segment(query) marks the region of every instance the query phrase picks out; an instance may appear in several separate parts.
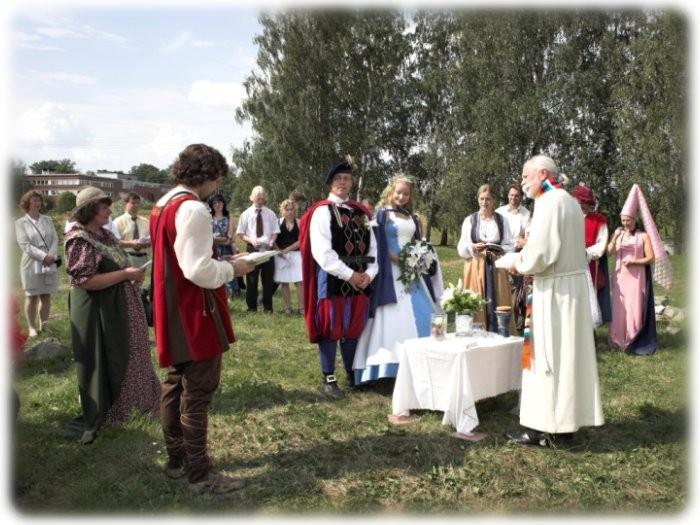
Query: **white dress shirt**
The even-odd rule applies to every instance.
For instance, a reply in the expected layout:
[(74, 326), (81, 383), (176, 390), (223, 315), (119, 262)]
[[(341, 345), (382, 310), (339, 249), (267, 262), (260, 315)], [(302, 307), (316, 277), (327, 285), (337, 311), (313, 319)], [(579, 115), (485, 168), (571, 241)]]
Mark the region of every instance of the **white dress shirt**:
[[(347, 282), (352, 276), (353, 270), (340, 260), (338, 253), (332, 248), (331, 217), (329, 206), (320, 206), (314, 211), (310, 221), (309, 230), (311, 242), (311, 251), (314, 259), (324, 271)], [(369, 250), (366, 255), (375, 258), (375, 262), (368, 264), (366, 271), (371, 280), (378, 274), (377, 253), (377, 245), (373, 230), (370, 228), (370, 243)], [(327, 198), (341, 208), (352, 209), (345, 203), (347, 199), (342, 199), (331, 193)]]
[(497, 213), (501, 214), (508, 223), (511, 234), (515, 239), (524, 235), (530, 221), (530, 212), (524, 206), (520, 206), (517, 210), (513, 211), (508, 204), (500, 207), (495, 210)]
[(602, 224), (598, 231), (595, 244), (591, 245), (590, 247), (586, 248), (586, 253), (587, 259), (590, 263), (590, 261), (599, 259), (603, 254), (605, 252), (608, 240), (608, 229), (606, 224)]
[(244, 235), (251, 239), (255, 239), (260, 243), (270, 246), (274, 244), (276, 238), (280, 231), (278, 219), (275, 213), (270, 209), (264, 206), (259, 210), (262, 217), (263, 225), (263, 235), (259, 237), (256, 234), (257, 208), (253, 205), (242, 212), (239, 221), (236, 234), (240, 235)]
[(234, 270), (232, 264), (226, 261), (218, 261), (212, 257), (213, 249), (213, 239), (212, 218), (207, 205), (202, 202), (194, 191), (180, 185), (168, 192), (157, 202), (157, 206), (162, 207), (172, 195), (178, 192), (186, 191), (193, 194), (197, 199), (184, 201), (179, 207), (175, 215), (176, 238), (173, 247), (179, 265), (185, 277), (199, 287), (209, 289), (215, 289), (232, 280), (234, 276)]
[[(139, 240), (134, 238), (133, 235), (134, 219), (127, 212), (117, 217), (113, 222), (114, 228), (118, 231), (120, 240)], [(149, 237), (149, 220), (137, 215), (136, 222), (138, 228), (139, 238)]]
[[(465, 218), (462, 226), (460, 238), (457, 247), (458, 254), (462, 257), (468, 259), (475, 255), (471, 235), (472, 224), (471, 219), (471, 214)], [(481, 242), (490, 243), (497, 243), (500, 239), (497, 222), (494, 216), (490, 219), (480, 218), (479, 224), (478, 237)], [(508, 221), (503, 220), (503, 240), (499, 243), (506, 253), (514, 251), (513, 241), (510, 230)]]

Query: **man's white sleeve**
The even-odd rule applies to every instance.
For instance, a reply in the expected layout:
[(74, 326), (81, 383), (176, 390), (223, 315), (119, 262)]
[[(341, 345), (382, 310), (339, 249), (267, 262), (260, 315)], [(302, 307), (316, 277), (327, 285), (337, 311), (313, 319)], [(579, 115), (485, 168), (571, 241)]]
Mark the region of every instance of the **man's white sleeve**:
[[(334, 276), (347, 281), (352, 277), (353, 270), (341, 261), (338, 255), (332, 248), (332, 241), (330, 223), (330, 213), (329, 206), (320, 206), (314, 211), (310, 221), (309, 228), (310, 242), (312, 255), (314, 259), (324, 271)], [(376, 242), (372, 242), (375, 250), (376, 257)]]
[(602, 256), (606, 249), (608, 238), (608, 229), (606, 224), (603, 224), (599, 229), (596, 240), (595, 244), (587, 248), (586, 249), (587, 260), (589, 261), (598, 259)]
[(471, 228), (472, 228), (470, 216), (467, 216), (463, 222), (461, 230), (461, 235), (457, 247), (458, 254), (463, 258), (470, 258), (474, 256), (473, 245), (471, 239)]
[(174, 245), (174, 250), (179, 264), (185, 277), (201, 288), (215, 289), (232, 280), (234, 276), (233, 266), (229, 262), (212, 259), (213, 241), (213, 232), (210, 214), (202, 203), (193, 201), (185, 201), (179, 206), (175, 217), (176, 237)]

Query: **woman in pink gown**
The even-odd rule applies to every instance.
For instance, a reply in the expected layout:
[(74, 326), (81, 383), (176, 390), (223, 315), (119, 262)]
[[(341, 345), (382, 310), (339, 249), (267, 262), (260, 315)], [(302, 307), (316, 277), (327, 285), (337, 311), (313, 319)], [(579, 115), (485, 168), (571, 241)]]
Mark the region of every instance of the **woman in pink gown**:
[(653, 307), (653, 291), (651, 279), (651, 265), (654, 261), (654, 253), (649, 236), (644, 232), (637, 229), (635, 219), (628, 215), (621, 214), (622, 227), (617, 228), (607, 248), (609, 256), (616, 255), (614, 272), (612, 278), (612, 319), (609, 329), (609, 335), (611, 346), (627, 350), (635, 355), (650, 355), (656, 351), (656, 338), (655, 319)]

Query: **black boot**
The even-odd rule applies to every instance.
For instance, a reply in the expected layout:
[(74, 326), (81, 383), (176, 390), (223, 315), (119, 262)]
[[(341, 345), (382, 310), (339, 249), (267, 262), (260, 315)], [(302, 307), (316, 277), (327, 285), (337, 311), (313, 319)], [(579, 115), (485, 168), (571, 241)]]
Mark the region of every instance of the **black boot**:
[(357, 389), (359, 385), (355, 385), (355, 379), (354, 372), (352, 371), (346, 371), (346, 384), (348, 388), (353, 389)]
[(522, 427), (517, 430), (506, 432), (505, 437), (510, 441), (522, 445), (542, 446), (543, 447), (547, 446), (547, 438), (545, 433), (525, 427)]
[(340, 399), (344, 398), (344, 394), (340, 388), (338, 387), (335, 375), (331, 374), (324, 374), (324, 378), (321, 385), (320, 390), (323, 394), (333, 399)]

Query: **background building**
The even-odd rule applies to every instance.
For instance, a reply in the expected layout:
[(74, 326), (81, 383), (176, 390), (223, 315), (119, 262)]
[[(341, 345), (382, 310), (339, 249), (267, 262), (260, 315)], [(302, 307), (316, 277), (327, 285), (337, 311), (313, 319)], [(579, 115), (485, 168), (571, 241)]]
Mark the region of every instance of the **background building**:
[(30, 188), (38, 191), (47, 196), (57, 196), (66, 191), (76, 194), (83, 186), (90, 185), (100, 188), (114, 200), (120, 199), (130, 192), (138, 193), (143, 200), (154, 202), (171, 189), (174, 185), (146, 182), (134, 179), (125, 174), (110, 172), (98, 172), (100, 173), (87, 175), (78, 173), (64, 174), (49, 173), (35, 174), (25, 174), (24, 178)]

